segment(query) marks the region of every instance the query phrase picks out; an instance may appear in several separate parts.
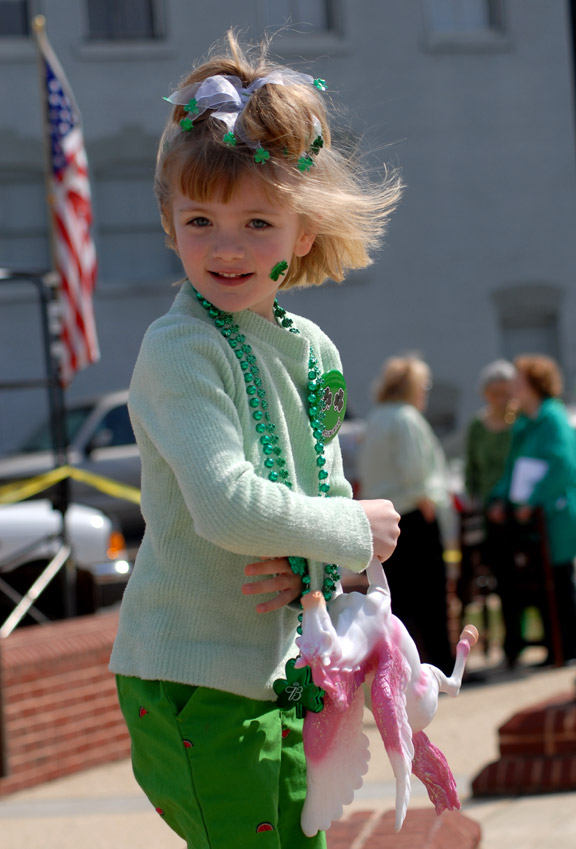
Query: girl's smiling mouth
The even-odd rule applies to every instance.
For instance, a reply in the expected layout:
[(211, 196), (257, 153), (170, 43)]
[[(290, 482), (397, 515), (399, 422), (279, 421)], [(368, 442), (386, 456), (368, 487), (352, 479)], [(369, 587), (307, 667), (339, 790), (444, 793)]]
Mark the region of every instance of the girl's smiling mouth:
[(237, 272), (211, 271), (209, 273), (212, 277), (220, 281), (228, 282), (232, 283), (237, 282), (244, 282), (248, 278), (252, 276), (253, 272)]

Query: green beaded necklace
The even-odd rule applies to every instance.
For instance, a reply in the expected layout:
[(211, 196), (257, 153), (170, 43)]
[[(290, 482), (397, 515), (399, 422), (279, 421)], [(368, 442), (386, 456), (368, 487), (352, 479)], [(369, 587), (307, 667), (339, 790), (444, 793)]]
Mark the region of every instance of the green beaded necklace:
[[(231, 315), (218, 309), (200, 293), (194, 290), (199, 302), (213, 320), (216, 327), (234, 351), (242, 372), (252, 414), (264, 458), (264, 465), (268, 472), (267, 477), (272, 482), (280, 482), (292, 488), (275, 425), (270, 419), (266, 394), (253, 350)], [(312, 347), (310, 347), (307, 390), (308, 414), (314, 440), (315, 463), (318, 469), (318, 493), (320, 497), (327, 497), (330, 490), (323, 439), (323, 410), (322, 397), (324, 388), (322, 374)], [(331, 598), (339, 579), (338, 567), (334, 564), (327, 564), (324, 568), (325, 573), (322, 586), (323, 595), (327, 601)], [(310, 579), (306, 558), (288, 557), (293, 572), (301, 577), (304, 587), (302, 595), (310, 592)], [(300, 333), (284, 310), (275, 300), (273, 309), (275, 317), (280, 325), (292, 333)], [(304, 687), (292, 684), (289, 688), (292, 695), (287, 698), (288, 704), (279, 706), (290, 708), (295, 706), (294, 691), (300, 689), (304, 692), (310, 685), (310, 681), (304, 681)], [(311, 710), (321, 710), (318, 694), (311, 694), (308, 706)], [(306, 676), (307, 667), (294, 673), (299, 677)], [(297, 633), (302, 633), (300, 612)], [(291, 673), (294, 661), (289, 661)]]

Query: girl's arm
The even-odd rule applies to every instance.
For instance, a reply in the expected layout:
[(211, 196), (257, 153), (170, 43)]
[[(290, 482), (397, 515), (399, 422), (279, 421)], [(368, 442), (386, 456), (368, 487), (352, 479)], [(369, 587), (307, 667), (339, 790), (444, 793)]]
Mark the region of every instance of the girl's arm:
[(145, 450), (147, 441), (170, 466), (198, 534), (216, 545), (239, 554), (269, 556), (300, 556), (323, 562), (334, 562), (356, 571), (364, 570), (373, 553), (371, 526), (362, 507), (348, 497), (318, 498), (301, 494), (261, 476), (246, 456), (245, 433), (253, 434), (254, 422), (242, 425), (238, 410), (246, 400), (243, 387), (238, 387), (236, 371), (222, 350), (202, 334), (194, 335), (187, 326), (160, 328), (148, 337), (135, 371), (131, 391), (130, 410), (139, 441)]

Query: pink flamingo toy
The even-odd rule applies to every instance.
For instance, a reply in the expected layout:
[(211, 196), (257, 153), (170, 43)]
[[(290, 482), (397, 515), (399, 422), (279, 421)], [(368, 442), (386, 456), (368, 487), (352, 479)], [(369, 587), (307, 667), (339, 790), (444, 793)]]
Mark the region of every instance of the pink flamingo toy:
[(307, 795), (302, 815), (302, 829), (308, 837), (330, 827), (331, 822), (342, 815), (344, 805), (353, 801), (355, 790), (361, 788), (369, 759), (368, 740), (362, 731), (364, 699), (362, 684), (370, 686), (372, 712), (392, 766), (396, 782), (396, 831), (400, 829), (405, 817), (411, 791), (410, 776), (412, 772), (423, 782), (437, 813), (460, 807), (455, 781), (443, 753), (432, 744), (423, 730), (432, 720), (437, 710), (439, 692), (458, 695), (468, 654), (478, 638), (477, 628), (469, 624), (465, 627), (458, 642), (454, 669), (450, 678), (433, 665), (422, 664), (415, 644), (402, 622), (392, 614), (390, 592), (381, 562), (374, 558), (368, 567), (369, 588), (366, 595), (355, 592), (334, 596), (328, 608), (321, 592), (310, 592), (303, 597), (302, 635), (298, 640), (300, 655), (295, 667), (311, 666), (314, 683), (325, 691), (324, 709), (320, 713), (307, 712), (304, 723), (304, 745), (307, 763)]

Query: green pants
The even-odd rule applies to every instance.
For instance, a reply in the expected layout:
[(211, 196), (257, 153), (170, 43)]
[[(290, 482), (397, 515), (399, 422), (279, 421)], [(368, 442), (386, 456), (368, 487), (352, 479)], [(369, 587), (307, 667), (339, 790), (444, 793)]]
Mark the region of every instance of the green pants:
[(324, 832), (308, 839), (300, 828), (300, 816), (306, 793), (306, 769), (302, 741), (302, 723), (293, 712), (279, 711), (275, 703), (252, 700), (217, 690), (174, 683), (117, 676), (119, 700), (131, 736), (133, 769), (136, 779), (158, 812), (172, 829), (186, 841), (190, 849), (326, 849)]

